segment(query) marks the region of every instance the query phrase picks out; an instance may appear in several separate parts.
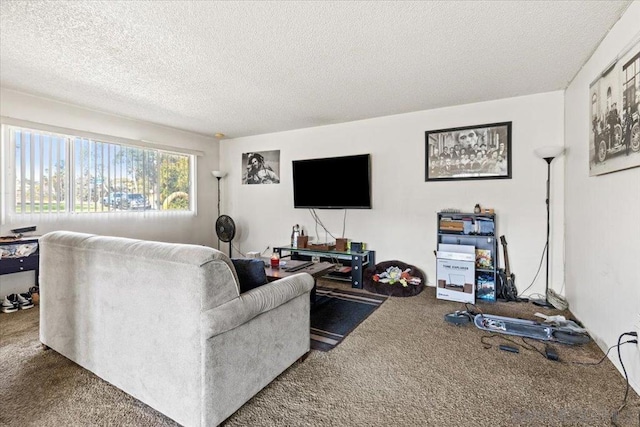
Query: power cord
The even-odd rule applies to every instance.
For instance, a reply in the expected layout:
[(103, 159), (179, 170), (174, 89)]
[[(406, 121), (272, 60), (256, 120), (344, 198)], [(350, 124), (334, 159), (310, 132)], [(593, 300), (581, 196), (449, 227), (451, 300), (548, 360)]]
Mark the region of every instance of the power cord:
[[(484, 349), (489, 349), (494, 346), (486, 340), (496, 338), (500, 338), (526, 350), (535, 351), (544, 357), (548, 359), (567, 364), (573, 364), (587, 366), (596, 366), (601, 364), (607, 357), (609, 353), (613, 348), (617, 348), (618, 358), (624, 374), (626, 385), (624, 396), (621, 405), (611, 414), (611, 423), (615, 426), (619, 426), (618, 421), (619, 414), (626, 408), (629, 390), (629, 378), (621, 356), (620, 348), (622, 345), (631, 343), (638, 344), (638, 333), (633, 331), (623, 333), (619, 336), (616, 344), (608, 348), (603, 357), (598, 361), (594, 363), (587, 362), (565, 361), (558, 359), (556, 352), (546, 343), (544, 352), (531, 343), (526, 341), (526, 337), (521, 337), (523, 344), (502, 335), (491, 334), (482, 336), (481, 341)], [(626, 336), (636, 337), (623, 342), (622, 338)], [(465, 307), (474, 305), (466, 302)]]
[(570, 363), (579, 365), (592, 366), (600, 365), (607, 357), (609, 353), (613, 348), (618, 348), (619, 350), (620, 345), (626, 344), (629, 343), (635, 343), (638, 341), (634, 340), (629, 340), (623, 342), (619, 344), (614, 345), (608, 348), (606, 353), (604, 355), (599, 361), (594, 363), (584, 362), (579, 362), (571, 361)]
[[(325, 232), (327, 234), (328, 234), (335, 240), (336, 238), (326, 227), (321, 220), (315, 209), (310, 209), (312, 217), (313, 217), (315, 222), (316, 222), (316, 237), (318, 237), (317, 234), (317, 225), (320, 225)], [(347, 209), (344, 209), (343, 222), (342, 232), (341, 237), (344, 238), (346, 226), (346, 223)]]
[[(490, 349), (494, 345), (486, 341), (495, 338), (500, 338), (526, 350), (534, 351), (546, 358), (549, 358), (546, 351), (550, 346), (545, 343), (545, 351), (539, 349), (532, 343), (528, 341), (526, 337), (521, 337), (522, 344), (503, 335), (491, 334), (489, 335), (485, 335), (481, 337), (481, 343), (485, 349)], [(614, 348), (619, 348), (619, 346), (630, 343), (637, 343), (637, 340), (628, 340), (609, 347), (604, 356), (598, 362), (585, 362), (569, 361), (557, 360), (558, 363), (581, 365), (586, 366), (596, 366), (601, 364), (607, 357), (610, 351)], [(529, 340), (540, 341), (529, 338)]]
[[(553, 289), (549, 288), (546, 295), (538, 294), (539, 295), (544, 298), (552, 305), (557, 309), (562, 310), (568, 309), (569, 305), (566, 299), (556, 292)], [(541, 270), (543, 264), (544, 256), (548, 249), (548, 245), (546, 242), (541, 255), (539, 266), (529, 286), (526, 287), (517, 297), (524, 299), (528, 299), (537, 294), (526, 295), (525, 296), (525, 292), (532, 287), (536, 280)], [(564, 282), (562, 287), (564, 289)]]
[(629, 382), (628, 375), (621, 357), (620, 348), (622, 337), (629, 336), (636, 337), (636, 339), (629, 340), (624, 343), (632, 342), (638, 344), (637, 336), (637, 332), (627, 332), (621, 334), (618, 339), (618, 357), (625, 377), (626, 383), (626, 387), (624, 397), (621, 406), (611, 414), (611, 421), (614, 426), (618, 426), (618, 417), (622, 410), (626, 407), (629, 389)]
[(246, 258), (246, 254), (245, 254), (239, 250), (237, 246), (232, 243), (231, 244), (232, 248), (243, 257)]
[(503, 339), (519, 347), (530, 351), (534, 351), (540, 354), (546, 358), (546, 354), (540, 350), (535, 346), (533, 344), (529, 343), (525, 340), (525, 337), (521, 337), (522, 341), (522, 344), (510, 338), (506, 337), (502, 335), (491, 334), (489, 335), (485, 335), (481, 337), (481, 342), (483, 345), (484, 349), (489, 349), (494, 346), (490, 343), (485, 341), (490, 339), (497, 338)]
[[(336, 238), (326, 227), (321, 220), (315, 209), (309, 209), (309, 211), (311, 215), (315, 222), (316, 239), (319, 239), (318, 230), (318, 225), (320, 225), (325, 232), (325, 233), (329, 235), (335, 240)], [(344, 221), (347, 221), (346, 220), (346, 209), (345, 211), (345, 217)], [(344, 222), (343, 223), (343, 236), (344, 234)]]
[(528, 286), (517, 296), (525, 298), (528, 296), (524, 295), (524, 293), (534, 284), (541, 270), (541, 268), (543, 264), (544, 256), (547, 250), (548, 245), (546, 242), (542, 252), (539, 265), (535, 275), (531, 282), (529, 286)]

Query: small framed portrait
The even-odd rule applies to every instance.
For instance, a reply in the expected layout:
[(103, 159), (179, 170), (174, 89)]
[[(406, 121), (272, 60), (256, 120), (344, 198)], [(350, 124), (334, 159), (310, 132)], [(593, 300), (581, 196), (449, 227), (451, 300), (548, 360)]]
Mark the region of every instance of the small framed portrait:
[(512, 175), (511, 148), (511, 140), (512, 122), (497, 123), (436, 130), (425, 132), (425, 181), (477, 180), (482, 179), (510, 179)]
[(280, 150), (273, 150), (271, 151), (266, 151), (246, 153), (242, 153), (242, 164), (244, 171), (242, 177), (242, 184), (279, 184), (280, 180), (279, 176), (280, 172)]

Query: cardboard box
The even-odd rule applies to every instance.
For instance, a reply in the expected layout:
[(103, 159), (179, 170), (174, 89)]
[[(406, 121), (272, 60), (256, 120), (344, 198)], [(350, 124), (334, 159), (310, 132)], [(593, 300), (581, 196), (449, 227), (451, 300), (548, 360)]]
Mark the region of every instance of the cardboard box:
[(333, 244), (326, 243), (320, 244), (312, 244), (312, 243), (308, 245), (309, 249), (321, 251), (330, 251), (335, 249), (335, 245)]
[(336, 238), (336, 241), (335, 250), (343, 252), (347, 250), (347, 243), (348, 239), (344, 238)]
[(297, 248), (307, 248), (308, 246), (308, 240), (309, 236), (305, 235), (306, 236), (298, 236), (297, 239)]
[(438, 286), (436, 290), (436, 298), (467, 303), (475, 303), (475, 270), (475, 247), (466, 245), (439, 244), (436, 262), (436, 278)]

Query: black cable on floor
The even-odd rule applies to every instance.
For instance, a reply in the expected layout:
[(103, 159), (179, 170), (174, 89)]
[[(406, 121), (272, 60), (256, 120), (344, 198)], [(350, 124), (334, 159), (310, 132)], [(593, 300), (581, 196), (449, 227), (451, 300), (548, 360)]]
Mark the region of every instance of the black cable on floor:
[(607, 357), (609, 353), (612, 349), (617, 347), (619, 351), (619, 347), (624, 344), (631, 343), (635, 343), (635, 340), (629, 340), (612, 346), (608, 348), (606, 353), (605, 354), (599, 361), (594, 363), (588, 362), (577, 362), (573, 361), (569, 362), (568, 363), (580, 365), (591, 366), (595, 366), (601, 364)]
[[(621, 356), (620, 349), (621, 341), (622, 337), (627, 336), (632, 336), (637, 337), (637, 332), (628, 332), (620, 335), (618, 339), (618, 355), (621, 366), (625, 377), (626, 383), (626, 387), (624, 396), (623, 401), (620, 407), (612, 413), (611, 417), (611, 421), (614, 426), (618, 426), (617, 419), (622, 410), (626, 407), (629, 389), (629, 382), (628, 375), (624, 366)], [(626, 341), (637, 343), (638, 339)]]

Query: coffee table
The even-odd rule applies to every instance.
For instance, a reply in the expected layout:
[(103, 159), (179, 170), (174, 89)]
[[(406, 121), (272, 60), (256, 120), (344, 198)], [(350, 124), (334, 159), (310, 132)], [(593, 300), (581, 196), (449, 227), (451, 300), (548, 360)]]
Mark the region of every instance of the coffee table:
[(293, 260), (286, 260), (285, 264), (278, 268), (273, 268), (268, 265), (269, 259), (264, 259), (265, 263), (265, 271), (268, 281), (270, 282), (300, 273), (309, 273), (314, 279), (314, 286), (311, 292), (311, 302), (315, 304), (316, 294), (316, 279), (334, 270), (334, 264), (327, 262), (319, 262), (294, 272), (287, 272), (286, 269), (292, 267), (305, 263), (307, 261)]

